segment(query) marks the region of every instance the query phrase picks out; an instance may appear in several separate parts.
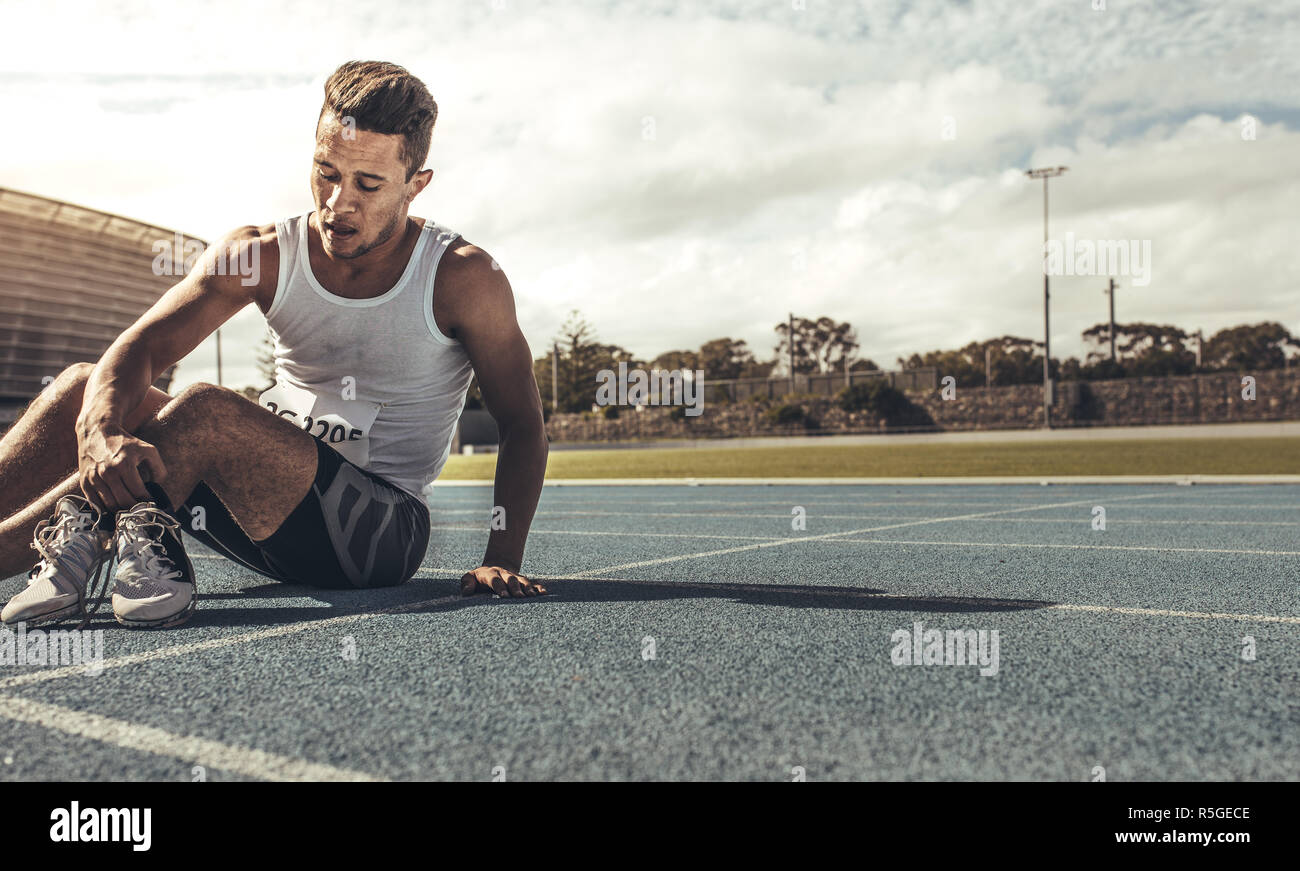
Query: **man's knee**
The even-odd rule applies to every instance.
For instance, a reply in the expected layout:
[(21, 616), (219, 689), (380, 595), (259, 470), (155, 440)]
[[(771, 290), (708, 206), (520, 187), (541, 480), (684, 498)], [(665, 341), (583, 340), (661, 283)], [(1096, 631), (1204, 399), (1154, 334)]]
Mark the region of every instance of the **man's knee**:
[(83, 394), (85, 384), (94, 370), (95, 364), (84, 362), (78, 362), (70, 365), (53, 378), (49, 385), (45, 389), (46, 393), (50, 398), (79, 397)]
[(70, 365), (62, 371), (56, 380), (66, 383), (75, 384), (84, 384), (94, 370), (96, 364), (82, 361), (74, 363)]
[(157, 444), (169, 434), (196, 433), (206, 433), (210, 437), (203, 439), (205, 443), (211, 440), (211, 435), (234, 431), (235, 428), (221, 425), (230, 421), (230, 412), (226, 407), (232, 397), (248, 402), (237, 394), (215, 385), (200, 382), (190, 385), (163, 403), (150, 418), (141, 421), (132, 431), (134, 435), (146, 441)]
[(217, 417), (225, 413), (248, 413), (250, 406), (255, 407), (246, 398), (230, 389), (204, 382), (196, 382), (178, 393), (165, 408), (165, 415), (170, 416), (188, 412), (201, 414), (205, 418)]
[[(63, 407), (69, 413), (78, 414), (83, 404), (86, 385), (97, 364), (83, 361), (71, 364), (59, 373), (46, 388), (43, 395), (51, 401)], [(152, 417), (170, 400), (169, 396), (161, 390), (151, 387), (148, 391), (145, 398), (136, 409), (124, 416), (123, 423), (130, 430)]]
[(231, 389), (206, 382), (195, 382), (177, 394), (176, 399), (189, 403), (197, 402), (202, 403), (228, 402), (235, 399), (247, 403), (246, 399)]
[(60, 418), (69, 421), (79, 413), (84, 395), (84, 387), (94, 368), (94, 363), (78, 362), (70, 365), (50, 380), (22, 411), (19, 417), (25, 416), (34, 409), (40, 408), (43, 404), (51, 407)]

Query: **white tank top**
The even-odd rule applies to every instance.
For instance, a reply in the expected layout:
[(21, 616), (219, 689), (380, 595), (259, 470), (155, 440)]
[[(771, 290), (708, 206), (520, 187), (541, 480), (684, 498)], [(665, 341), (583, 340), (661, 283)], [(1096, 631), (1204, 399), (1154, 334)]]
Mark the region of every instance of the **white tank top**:
[(346, 299), (324, 289), (313, 274), (308, 259), (308, 213), (276, 223), (280, 254), (278, 285), (267, 318), (274, 341), (276, 387), (263, 394), (261, 403), (293, 421), (362, 467), (421, 499), (447, 460), (473, 372), (463, 344), (440, 333), (433, 316), (433, 292), (437, 267), (447, 247), (460, 235), (426, 220), (404, 273), (389, 291), (370, 299)]

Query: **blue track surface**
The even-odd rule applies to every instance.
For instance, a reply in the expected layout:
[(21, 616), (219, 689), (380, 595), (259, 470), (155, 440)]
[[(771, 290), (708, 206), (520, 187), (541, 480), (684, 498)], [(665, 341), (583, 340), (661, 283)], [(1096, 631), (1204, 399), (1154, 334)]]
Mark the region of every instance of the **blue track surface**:
[[(1091, 780), (1100, 765), (1108, 780), (1300, 779), (1300, 600), (1300, 488), (1285, 486), (565, 487), (545, 490), (530, 540), (526, 570), (547, 581), (553, 595), (538, 600), (459, 599), (457, 578), (483, 554), (491, 488), (438, 488), (433, 499), (434, 535), (423, 570), (403, 588), (364, 592), (318, 591), (276, 584), (222, 560), (189, 539), (204, 596), (193, 621), (178, 630), (135, 633), (103, 620), (105, 669), (95, 676), (74, 668), (0, 667), (0, 779), (140, 780), (348, 778), (507, 780), (792, 779), (801, 768), (808, 780), (999, 779)], [(894, 632), (924, 629), (998, 631), (998, 671), (982, 677), (978, 665), (894, 665)], [(806, 530), (791, 529), (794, 507), (806, 509)], [(1106, 508), (1106, 530), (1093, 529), (1093, 506)], [(4, 598), (22, 588), (17, 576), (0, 584)], [(1256, 659), (1242, 659), (1250, 636)]]

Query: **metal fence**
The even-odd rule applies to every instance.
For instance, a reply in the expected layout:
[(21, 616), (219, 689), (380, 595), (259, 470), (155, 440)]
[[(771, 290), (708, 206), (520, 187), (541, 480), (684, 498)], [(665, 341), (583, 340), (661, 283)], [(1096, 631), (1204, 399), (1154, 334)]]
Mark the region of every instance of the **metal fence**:
[(937, 368), (918, 368), (898, 371), (862, 371), (846, 373), (802, 374), (791, 377), (723, 380), (705, 382), (705, 400), (734, 402), (757, 397), (776, 399), (792, 393), (831, 396), (851, 385), (864, 384), (886, 379), (890, 386), (900, 390), (932, 390), (937, 388), (938, 382)]

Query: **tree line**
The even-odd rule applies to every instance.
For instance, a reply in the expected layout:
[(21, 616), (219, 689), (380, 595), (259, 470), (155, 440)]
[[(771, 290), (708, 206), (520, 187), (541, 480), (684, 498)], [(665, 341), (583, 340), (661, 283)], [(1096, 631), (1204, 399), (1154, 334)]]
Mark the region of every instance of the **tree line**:
[[(1131, 377), (1186, 375), (1228, 371), (1258, 371), (1285, 368), (1300, 362), (1300, 341), (1277, 322), (1233, 326), (1219, 331), (1206, 338), (1173, 325), (1138, 322), (1115, 325), (1114, 358), (1110, 357), (1110, 323), (1099, 323), (1081, 333), (1088, 350), (1084, 358), (1050, 359), (1051, 378), (1064, 381), (1110, 380)], [(932, 367), (955, 378), (957, 386), (993, 386), (1042, 382), (1043, 367), (1042, 342), (1011, 336), (970, 343), (956, 350), (937, 350), (898, 359), (900, 368)]]
[[(534, 361), (534, 373), (548, 414), (551, 408), (552, 348), (557, 347), (558, 411), (589, 411), (598, 372), (607, 369), (617, 371), (619, 362), (641, 369), (703, 370), (708, 381), (788, 377), (792, 363), (796, 375), (881, 369), (873, 360), (859, 356), (860, 342), (852, 325), (824, 316), (814, 319), (799, 317), (774, 325), (776, 340), (771, 358), (759, 359), (744, 341), (726, 337), (709, 340), (696, 349), (668, 350), (646, 361), (621, 346), (599, 342), (593, 326), (575, 309), (567, 318), (552, 341)], [(1110, 356), (1109, 322), (1084, 329), (1085, 358), (1051, 359), (1051, 376), (1057, 380), (1109, 380), (1129, 377), (1187, 375), (1199, 372), (1271, 370), (1300, 363), (1300, 340), (1275, 321), (1222, 329), (1202, 341), (1198, 366), (1199, 335), (1173, 325), (1139, 322), (1115, 325), (1115, 359)], [(1042, 383), (1042, 342), (1010, 335), (968, 343), (959, 349), (935, 350), (897, 358), (897, 368), (934, 368), (943, 376), (953, 375), (959, 388)], [(272, 351), (268, 335), (254, 352), (260, 378), (268, 386), (274, 382)], [(482, 407), (476, 381), (471, 385), (467, 408)]]

